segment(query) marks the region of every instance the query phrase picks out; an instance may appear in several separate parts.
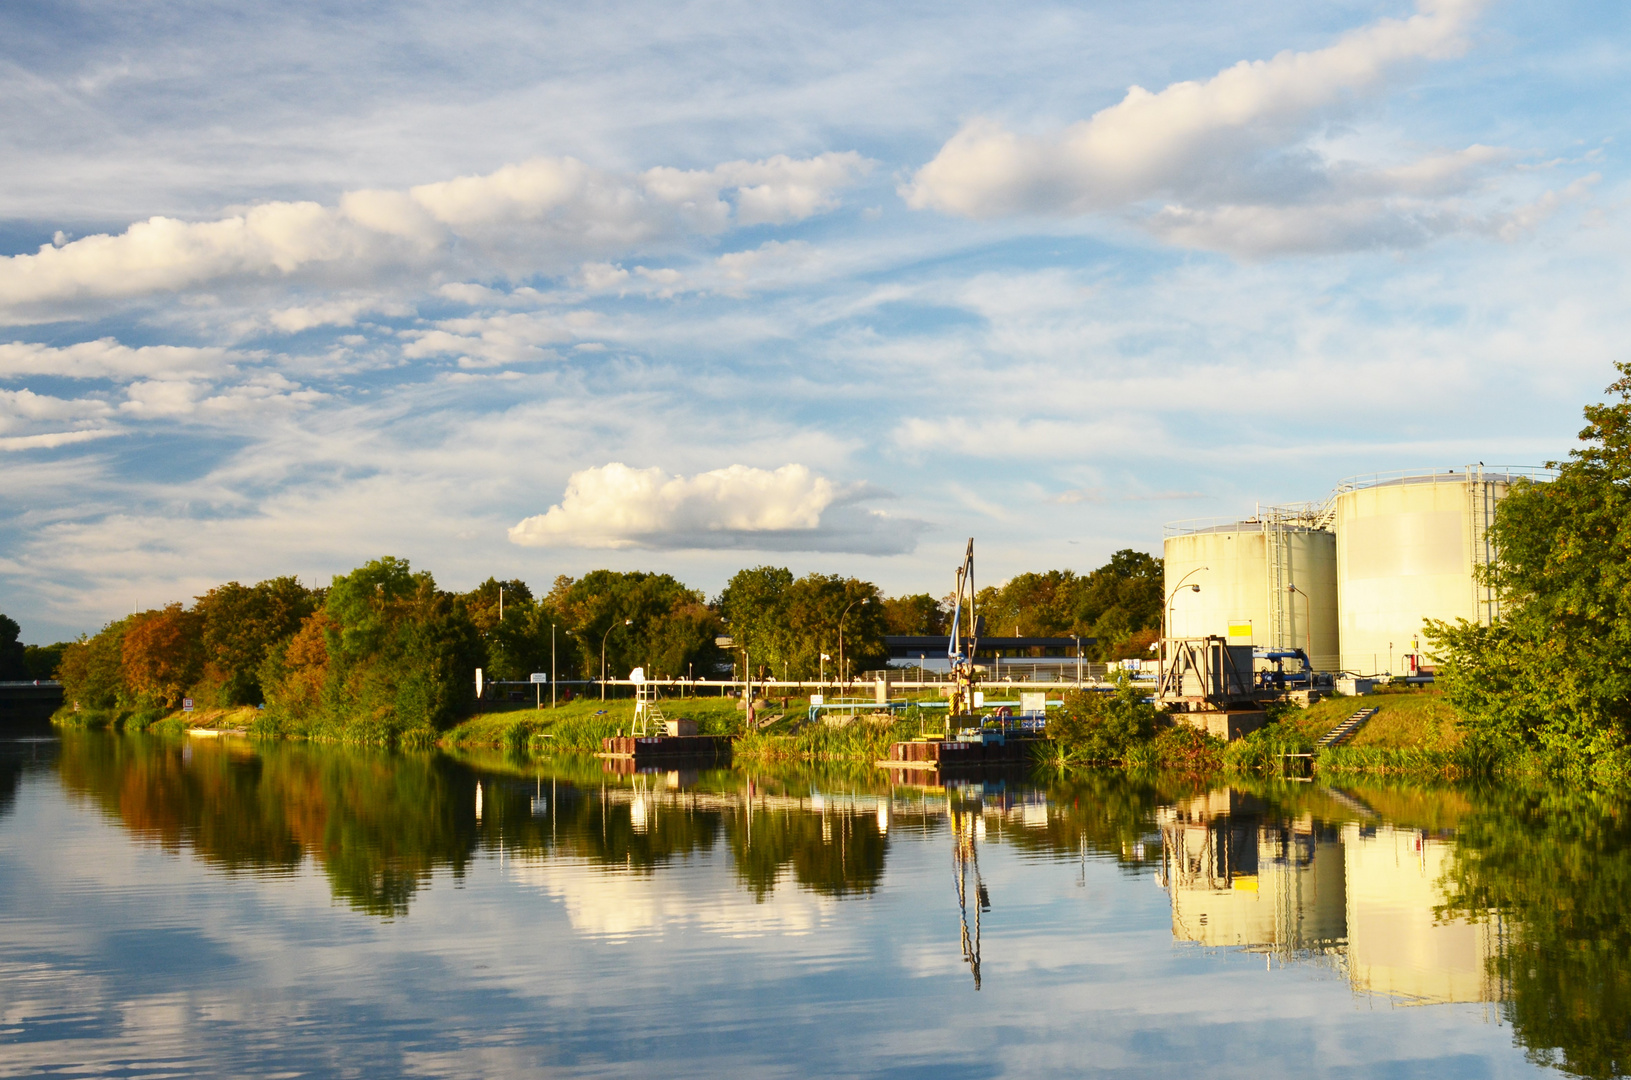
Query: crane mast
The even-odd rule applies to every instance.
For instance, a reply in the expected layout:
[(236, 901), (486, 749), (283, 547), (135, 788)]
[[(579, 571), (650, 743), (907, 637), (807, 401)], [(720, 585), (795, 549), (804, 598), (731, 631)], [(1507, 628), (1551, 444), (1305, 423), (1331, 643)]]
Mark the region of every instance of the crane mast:
[(974, 540), (969, 538), (964, 561), (956, 570), (956, 590), (948, 643), (948, 658), (952, 680), (952, 694), (949, 711), (948, 734), (958, 729), (962, 721), (973, 717), (976, 705), (975, 690), (978, 679), (974, 664), (977, 647), (979, 625), (975, 609), (974, 562)]

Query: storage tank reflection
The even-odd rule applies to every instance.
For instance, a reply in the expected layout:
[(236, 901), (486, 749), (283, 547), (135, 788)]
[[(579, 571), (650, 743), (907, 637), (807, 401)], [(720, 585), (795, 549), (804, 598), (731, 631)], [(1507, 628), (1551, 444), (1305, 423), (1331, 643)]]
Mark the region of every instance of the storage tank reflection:
[(1489, 965), (1499, 946), (1499, 919), (1476, 923), (1438, 915), (1445, 901), (1438, 883), (1444, 878), (1454, 845), (1418, 831), (1351, 823), (1332, 825), (1305, 815), (1297, 820), (1265, 815), (1254, 799), (1233, 791), (1219, 791), (1158, 810), (1164, 852), (1158, 881), (1170, 894), (1174, 938), (1213, 947), (1239, 948), (1292, 960), (1321, 962), (1343, 972), (1355, 992), (1384, 995), (1404, 1003), (1490, 1002), (1502, 997)]
[(1419, 831), (1348, 824), (1342, 830), (1348, 881), (1348, 966), (1354, 989), (1420, 1003), (1499, 1001), (1499, 987), (1490, 974), (1490, 959), (1497, 954), (1499, 921), (1493, 917), (1477, 924), (1460, 918), (1440, 918), (1436, 911), (1446, 902), (1438, 883), (1445, 879), (1454, 845)]
[(1340, 839), (1308, 820), (1289, 822), (1263, 820), (1248, 797), (1224, 791), (1159, 811), (1164, 853), (1161, 881), (1171, 894), (1174, 937), (1210, 946), (1248, 948), (1290, 958), (1338, 951), (1345, 940), (1345, 866)]

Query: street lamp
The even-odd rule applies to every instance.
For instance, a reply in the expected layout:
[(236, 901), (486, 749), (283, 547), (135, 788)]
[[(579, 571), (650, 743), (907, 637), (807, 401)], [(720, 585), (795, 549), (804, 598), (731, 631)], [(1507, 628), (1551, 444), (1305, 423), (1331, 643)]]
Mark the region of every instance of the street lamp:
[(1077, 683), (1079, 687), (1082, 682), (1082, 662), (1081, 641), (1079, 635), (1073, 633), (1069, 635), (1076, 644), (1077, 672)]
[(1288, 583), (1288, 592), (1299, 595), (1305, 599), (1305, 629), (1306, 633), (1308, 664), (1312, 671), (1312, 632), (1311, 599), (1306, 593), (1299, 589), (1292, 583)]
[[(1169, 614), (1176, 596), (1183, 588), (1186, 581), (1197, 573), (1209, 570), (1209, 567), (1203, 567), (1192, 570), (1182, 578), (1167, 599), (1162, 611), (1163, 618), (1162, 633), (1163, 643), (1169, 636)], [(1196, 584), (1189, 587), (1195, 592), (1200, 592), (1200, 585)], [(1163, 645), (1163, 655), (1165, 650)]]
[[(606, 646), (611, 630), (618, 628), (614, 622), (603, 635), (601, 682), (601, 700), (605, 701), (606, 669)], [(632, 619), (624, 619), (623, 627), (632, 626)]]
[(863, 597), (851, 602), (845, 609), (839, 621), (839, 677), (841, 682), (847, 681), (843, 634), (844, 621), (851, 609), (857, 605), (864, 605), (870, 602), (870, 597)]

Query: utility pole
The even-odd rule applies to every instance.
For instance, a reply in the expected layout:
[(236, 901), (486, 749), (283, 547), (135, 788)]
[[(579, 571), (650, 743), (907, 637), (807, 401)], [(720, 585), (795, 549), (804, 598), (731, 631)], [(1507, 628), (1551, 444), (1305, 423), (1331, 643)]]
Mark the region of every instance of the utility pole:
[(556, 624), (552, 622), (551, 627), (551, 677), (552, 699), (552, 709), (557, 708), (557, 693), (556, 638)]

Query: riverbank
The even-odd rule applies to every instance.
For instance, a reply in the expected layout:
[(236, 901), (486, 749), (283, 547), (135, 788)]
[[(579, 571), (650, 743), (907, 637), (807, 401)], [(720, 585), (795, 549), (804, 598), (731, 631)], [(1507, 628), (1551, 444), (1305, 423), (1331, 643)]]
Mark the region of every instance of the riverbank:
[[(1526, 777), (1558, 772), (1557, 765), (1528, 756), (1498, 756), (1469, 745), (1459, 716), (1441, 692), (1431, 687), (1400, 687), (1361, 697), (1330, 697), (1306, 709), (1282, 705), (1271, 710), (1271, 724), (1248, 738), (1228, 745), (1183, 725), (1156, 726), (1127, 742), (1113, 760), (1088, 760), (1064, 742), (1046, 743), (1038, 764), (1056, 771), (1089, 768), (1172, 771), (1198, 775), (1260, 775), (1395, 776), (1422, 779), (1462, 780), (1482, 776)], [(842, 727), (808, 722), (808, 699), (777, 699), (758, 713), (772, 722), (759, 731), (743, 733), (743, 714), (735, 698), (697, 697), (666, 699), (659, 703), (665, 717), (695, 721), (699, 735), (736, 736), (733, 757), (739, 763), (838, 762), (869, 765), (888, 756), (889, 744), (918, 737), (936, 716), (910, 709), (886, 724), (864, 716)], [(631, 730), (634, 701), (587, 698), (542, 709), (519, 706), (478, 713), (441, 732), (417, 732), (397, 745), (451, 750), (493, 748), (514, 754), (595, 753), (605, 738)], [(243, 707), (182, 712), (59, 713), (53, 722), (65, 727), (107, 727), (177, 734), (189, 729), (243, 732), (257, 738), (291, 738), (348, 743), (376, 742), (338, 730), (288, 731), (260, 709)], [(1368, 722), (1340, 747), (1319, 749), (1317, 740), (1362, 707), (1378, 710)], [(1599, 771), (1595, 782), (1622, 782), (1622, 770)]]

